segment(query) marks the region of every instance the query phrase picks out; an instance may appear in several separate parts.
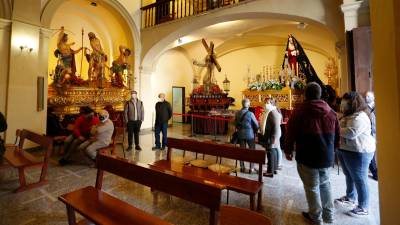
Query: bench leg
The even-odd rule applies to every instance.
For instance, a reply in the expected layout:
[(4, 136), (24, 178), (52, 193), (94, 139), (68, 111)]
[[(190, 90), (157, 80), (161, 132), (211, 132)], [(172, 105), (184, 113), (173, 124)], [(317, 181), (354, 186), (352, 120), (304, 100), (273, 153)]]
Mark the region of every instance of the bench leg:
[(209, 225), (218, 225), (218, 212), (216, 210), (212, 209), (210, 209), (210, 218)]
[(257, 206), (257, 210), (260, 211), (262, 210), (262, 188), (258, 193), (258, 197), (257, 195), (258, 199)]
[(76, 225), (76, 221), (75, 212), (73, 208), (71, 206), (67, 205), (66, 206), (67, 210), (68, 224), (71, 225)]
[(229, 189), (227, 189), (227, 198), (226, 203), (228, 206), (229, 202)]
[(250, 210), (254, 211), (255, 209), (255, 195), (253, 194), (251, 195), (250, 196)]

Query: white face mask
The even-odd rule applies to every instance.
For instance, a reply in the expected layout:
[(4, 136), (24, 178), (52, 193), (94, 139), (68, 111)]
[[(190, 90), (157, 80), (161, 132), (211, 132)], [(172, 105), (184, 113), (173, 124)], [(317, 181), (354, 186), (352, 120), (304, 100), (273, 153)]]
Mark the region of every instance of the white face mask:
[(271, 111), (275, 109), (276, 107), (270, 103), (269, 103), (265, 105), (265, 109), (269, 111)]

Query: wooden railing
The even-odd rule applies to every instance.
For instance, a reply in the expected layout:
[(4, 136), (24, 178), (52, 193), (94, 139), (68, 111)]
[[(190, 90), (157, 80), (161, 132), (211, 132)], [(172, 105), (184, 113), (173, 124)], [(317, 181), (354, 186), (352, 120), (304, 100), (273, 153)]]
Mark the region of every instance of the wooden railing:
[(142, 12), (142, 28), (146, 28), (150, 27), (166, 22), (182, 18), (203, 13), (207, 11), (226, 6), (236, 4), (245, 0), (157, 0), (157, 2), (143, 7), (141, 8)]

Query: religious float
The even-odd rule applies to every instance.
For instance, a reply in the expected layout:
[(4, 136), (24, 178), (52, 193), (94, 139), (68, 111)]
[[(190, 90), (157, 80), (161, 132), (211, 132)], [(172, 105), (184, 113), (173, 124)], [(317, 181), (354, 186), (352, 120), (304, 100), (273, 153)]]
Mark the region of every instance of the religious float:
[(193, 64), (197, 66), (206, 68), (207, 70), (203, 78), (201, 86), (195, 77), (193, 83), (194, 89), (190, 95), (189, 108), (190, 106), (191, 121), (194, 133), (203, 134), (226, 134), (228, 131), (228, 123), (232, 118), (234, 114), (228, 110), (229, 106), (233, 103), (234, 99), (228, 96), (229, 86), (229, 81), (226, 76), (223, 83), (225, 93), (223, 92), (217, 83), (214, 74), (214, 66), (220, 73), (221, 69), (214, 52), (214, 45), (211, 41), (209, 46), (203, 38), (202, 43), (208, 53), (205, 59), (205, 63), (200, 63), (194, 60)]
[(252, 110), (258, 119), (262, 112), (267, 98), (274, 98), (282, 112), (284, 120), (287, 120), (295, 106), (302, 102), (304, 98), (303, 94), (306, 83), (311, 82), (316, 82), (321, 85), (324, 94), (326, 91), (326, 87), (319, 78), (299, 42), (291, 35), (289, 34), (283, 62), (281, 66), (264, 66), (262, 72), (252, 77), (248, 76), (248, 88), (243, 91), (243, 97), (250, 99), (252, 108)]
[[(83, 106), (89, 106), (96, 110), (107, 107), (110, 113), (120, 114), (123, 109), (124, 102), (129, 99), (130, 91), (128, 87), (130, 86), (131, 69), (128, 63), (128, 58), (131, 54), (131, 49), (120, 45), (118, 58), (112, 61), (111, 66), (107, 66), (107, 56), (103, 50), (100, 41), (93, 32), (89, 32), (88, 37), (91, 49), (83, 46), (83, 36), (84, 32), (82, 29), (82, 46), (78, 50), (74, 50), (70, 47), (75, 43), (70, 43), (68, 39), (68, 35), (65, 31), (63, 26), (58, 32), (57, 48), (54, 52), (54, 56), (57, 57), (57, 64), (49, 76), (52, 81), (49, 85), (48, 90), (48, 107), (51, 107), (56, 114), (63, 116), (77, 114), (79, 113), (79, 108)], [(79, 75), (77, 72), (75, 58), (76, 54), (82, 54)], [(88, 63), (87, 80), (82, 77), (82, 63)], [(109, 117), (114, 117), (117, 115), (112, 115)]]

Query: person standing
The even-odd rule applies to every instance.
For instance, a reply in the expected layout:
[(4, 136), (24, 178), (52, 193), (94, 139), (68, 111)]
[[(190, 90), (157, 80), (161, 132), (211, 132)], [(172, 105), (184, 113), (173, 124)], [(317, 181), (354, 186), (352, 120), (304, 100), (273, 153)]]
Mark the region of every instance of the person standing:
[[(368, 115), (368, 108), (362, 96), (356, 92), (349, 92), (344, 95), (341, 104), (341, 110), (343, 113), (343, 117), (340, 121), (341, 130), (340, 134), (341, 138), (340, 143), (340, 147), (338, 151), (338, 157), (346, 178), (346, 195), (334, 201), (353, 208), (350, 213), (359, 216), (368, 215), (369, 201), (368, 176), (368, 167), (374, 155), (376, 148), (375, 140), (371, 133), (371, 122)], [(356, 198), (358, 199), (358, 205), (355, 204)]]
[(265, 124), (265, 130), (264, 135), (266, 142), (267, 160), (268, 158), (267, 168), (267, 172), (262, 175), (272, 178), (274, 174), (277, 174), (279, 163), (278, 151), (281, 151), (280, 148), (281, 126), (282, 117), (278, 111), (275, 106), (273, 106), (267, 116)]
[[(165, 100), (165, 94), (163, 93), (158, 94), (159, 99), (159, 103), (158, 101), (155, 106), (156, 116), (154, 130), (155, 128), (155, 147), (151, 148), (154, 150), (158, 150), (159, 149), (164, 150), (167, 144), (167, 135), (168, 121), (171, 119), (172, 115), (172, 110), (171, 106), (169, 102)], [(162, 143), (160, 143), (160, 132), (162, 132)]]
[[(368, 107), (369, 111), (369, 116), (371, 123), (371, 134), (375, 139), (376, 141), (376, 119), (375, 106), (375, 102), (374, 93), (372, 92), (366, 92), (365, 97), (365, 101)], [(376, 150), (369, 166), (369, 169), (372, 174), (372, 179), (378, 181), (378, 170), (376, 160)]]
[[(7, 130), (7, 124), (6, 119), (2, 113), (0, 111), (0, 132), (3, 132)], [(1, 165), (3, 161), (3, 157), (6, 149), (5, 150), (4, 141), (0, 136), (0, 165)]]
[(339, 135), (340, 129), (336, 113), (330, 108), (328, 104), (321, 99), (321, 87), (315, 82), (311, 82), (306, 85), (305, 94), (305, 101), (295, 109), (288, 122), (288, 127), (284, 150), (287, 159), (292, 161), (294, 149), (296, 145), (296, 153), (297, 169), (303, 184), (309, 209), (309, 211), (302, 213), (303, 217), (313, 224), (319, 225), (324, 223), (333, 223), (334, 217), (334, 208), (330, 180), (330, 174), (329, 170), (334, 161), (334, 150), (339, 144)]
[[(246, 148), (246, 146), (251, 149), (255, 149), (255, 133), (256, 135), (258, 128), (259, 130), (259, 125), (256, 119), (254, 114), (250, 111), (249, 110), (250, 104), (250, 100), (246, 98), (242, 100), (242, 109), (237, 112), (235, 116), (235, 119), (236, 129), (238, 132), (238, 140), (240, 147), (245, 148)], [(245, 170), (244, 162), (242, 160), (240, 163), (240, 168), (241, 172), (244, 172)], [(251, 173), (254, 169), (252, 164), (250, 164), (249, 173)]]
[(142, 101), (137, 98), (137, 92), (133, 90), (132, 92), (131, 90), (131, 100), (127, 101), (124, 107), (124, 120), (127, 125), (128, 137), (128, 146), (127, 151), (128, 151), (132, 150), (133, 138), (134, 135), (135, 149), (138, 150), (142, 150), (139, 143), (139, 136), (141, 125), (144, 119), (144, 109)]

